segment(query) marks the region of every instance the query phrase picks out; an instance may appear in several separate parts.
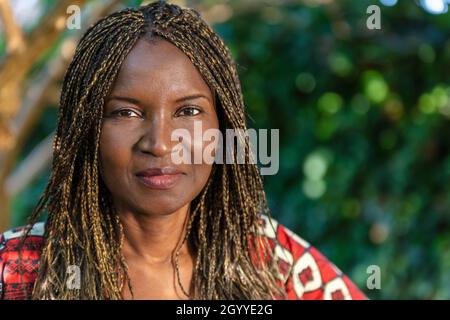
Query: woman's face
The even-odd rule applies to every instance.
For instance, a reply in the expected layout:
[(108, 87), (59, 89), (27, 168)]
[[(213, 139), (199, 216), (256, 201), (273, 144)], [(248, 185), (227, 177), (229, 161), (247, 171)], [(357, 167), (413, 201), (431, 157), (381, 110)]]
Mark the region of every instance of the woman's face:
[[(220, 128), (211, 91), (195, 67), (183, 52), (166, 40), (157, 40), (151, 43), (145, 40), (139, 40), (125, 60), (111, 91), (106, 100), (100, 142), (100, 168), (102, 178), (113, 197), (116, 207), (145, 215), (162, 215), (172, 213), (189, 203), (198, 195), (205, 185), (211, 172), (212, 165), (207, 163), (195, 164), (186, 163), (174, 165), (171, 155), (174, 151), (174, 146), (179, 145), (181, 141), (172, 141), (172, 132), (177, 129), (186, 129), (194, 138), (194, 121), (201, 121), (202, 131)], [(184, 138), (183, 143), (192, 153), (193, 147)]]

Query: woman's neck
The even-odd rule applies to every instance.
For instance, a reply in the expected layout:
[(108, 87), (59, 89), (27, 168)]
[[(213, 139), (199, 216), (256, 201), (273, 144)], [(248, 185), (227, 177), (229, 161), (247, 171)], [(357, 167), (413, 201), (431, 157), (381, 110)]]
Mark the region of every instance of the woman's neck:
[[(165, 264), (171, 261), (173, 254), (184, 238), (186, 230), (189, 208), (189, 204), (171, 214), (154, 216), (138, 214), (119, 208), (117, 210), (123, 226), (124, 234), (124, 240), (123, 253), (125, 257), (143, 259), (148, 263), (153, 264)], [(188, 254), (188, 247), (186, 241), (180, 250), (180, 256)]]

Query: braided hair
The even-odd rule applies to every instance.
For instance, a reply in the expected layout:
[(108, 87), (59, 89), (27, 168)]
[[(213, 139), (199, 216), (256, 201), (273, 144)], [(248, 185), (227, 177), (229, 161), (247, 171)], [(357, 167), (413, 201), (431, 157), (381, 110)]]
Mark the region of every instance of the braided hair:
[[(126, 262), (121, 252), (124, 240), (123, 227), (113, 206), (111, 196), (99, 173), (99, 145), (104, 103), (125, 58), (139, 39), (151, 40), (159, 36), (169, 41), (186, 54), (212, 90), (215, 97), (220, 121), (220, 129), (246, 129), (243, 98), (236, 68), (228, 49), (220, 38), (196, 11), (160, 1), (134, 9), (128, 8), (103, 18), (89, 28), (81, 38), (63, 81), (57, 129), (53, 145), (52, 175), (29, 220), (30, 226), (37, 221), (44, 210), (48, 210), (45, 235), (46, 240), (41, 255), (40, 264), (32, 295), (33, 299), (122, 299), (122, 289), (125, 284), (132, 290)], [(280, 297), (284, 294), (277, 279), (278, 272), (269, 243), (257, 235), (263, 213), (270, 216), (258, 168), (254, 163), (238, 164), (214, 164), (210, 177), (202, 191), (192, 202), (185, 239), (196, 252), (191, 288), (182, 288), (178, 268), (178, 250), (173, 261), (178, 281), (185, 295), (192, 299), (270, 299)], [(67, 268), (72, 265), (80, 266), (81, 288), (67, 290)]]

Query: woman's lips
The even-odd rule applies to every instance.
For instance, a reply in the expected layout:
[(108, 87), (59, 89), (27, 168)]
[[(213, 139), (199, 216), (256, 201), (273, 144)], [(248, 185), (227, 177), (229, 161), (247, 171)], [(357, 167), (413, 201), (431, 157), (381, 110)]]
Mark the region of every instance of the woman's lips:
[(144, 185), (152, 189), (163, 189), (161, 190), (173, 188), (178, 182), (183, 174), (182, 172), (173, 168), (167, 167), (165, 168), (150, 168), (144, 171), (139, 172), (136, 176)]

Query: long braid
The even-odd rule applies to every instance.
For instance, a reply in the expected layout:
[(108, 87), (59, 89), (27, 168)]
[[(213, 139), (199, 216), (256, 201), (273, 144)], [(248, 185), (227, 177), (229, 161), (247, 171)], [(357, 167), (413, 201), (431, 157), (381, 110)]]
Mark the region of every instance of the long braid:
[[(54, 152), (51, 179), (30, 218), (30, 226), (38, 219), (42, 211), (48, 210), (45, 236), (47, 240), (42, 251), (39, 270), (32, 297), (38, 299), (121, 299), (123, 286), (126, 282), (133, 297), (127, 265), (122, 253), (124, 239), (123, 228), (112, 201), (111, 196), (99, 174), (99, 145), (104, 103), (125, 58), (139, 39), (151, 40), (158, 37), (168, 40), (185, 53), (198, 70), (216, 97), (218, 111), (221, 115), (221, 129), (246, 129), (243, 97), (235, 65), (225, 44), (196, 11), (159, 1), (136, 9), (126, 9), (109, 15), (90, 27), (82, 37), (65, 75), (61, 95), (56, 136), (53, 145)], [(186, 224), (186, 234), (172, 257), (178, 283), (185, 295), (193, 299), (266, 299), (283, 295), (276, 281), (275, 262), (268, 266), (251, 260), (255, 257), (259, 261), (272, 253), (267, 242), (261, 242), (257, 236), (261, 214), (265, 213), (270, 216), (258, 170), (255, 164), (237, 164), (234, 152), (234, 164), (214, 164), (210, 178), (202, 191), (192, 202)], [(187, 241), (196, 256), (191, 287), (183, 288), (179, 272), (179, 249)], [(67, 288), (67, 268), (71, 265), (78, 265), (81, 271), (81, 288), (72, 291)], [(238, 135), (238, 141), (249, 147), (245, 137)]]

